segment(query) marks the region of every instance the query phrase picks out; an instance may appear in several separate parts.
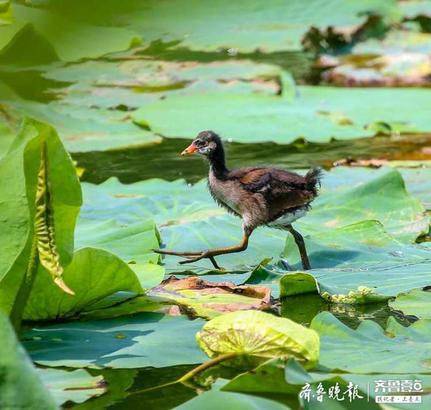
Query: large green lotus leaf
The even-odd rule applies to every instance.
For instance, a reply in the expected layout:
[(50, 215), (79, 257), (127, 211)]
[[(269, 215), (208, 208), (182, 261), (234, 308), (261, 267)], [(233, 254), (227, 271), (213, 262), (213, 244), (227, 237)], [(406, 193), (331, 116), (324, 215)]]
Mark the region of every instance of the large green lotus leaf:
[[(431, 253), (429, 248), (420, 245), (404, 244), (395, 240), (385, 232), (381, 224), (375, 221), (365, 221), (314, 236), (306, 241), (313, 269), (306, 273), (300, 271), (294, 272), (286, 272), (280, 281), (280, 296), (286, 296), (319, 291), (321, 296), (335, 303), (345, 303), (349, 304), (382, 301), (411, 289), (431, 284)], [(294, 268), (301, 269), (300, 260), (297, 255), (294, 243), (289, 240), (285, 252), (289, 257), (289, 261), (294, 261)], [(280, 268), (273, 268), (273, 274), (279, 274), (283, 272)], [(260, 267), (265, 270), (271, 267)]]
[(259, 50), (265, 52), (302, 50), (301, 40), (311, 26), (321, 28), (334, 27), (335, 30), (351, 32), (365, 21), (366, 12), (382, 13), (387, 16), (396, 12), (394, 1), (345, 1), (335, 0), (329, 1), (314, 0), (307, 2), (306, 6), (299, 0), (292, 0), (288, 2), (273, 0), (264, 3), (244, 0), (233, 2), (218, 0), (210, 4), (196, 0), (180, 3), (173, 1), (159, 2), (153, 0), (146, 3), (146, 7), (129, 17), (129, 25), (134, 28), (148, 41), (161, 40), (165, 42), (172, 41), (178, 42), (177, 47), (184, 47), (194, 50), (214, 51), (231, 48), (244, 52)]
[(247, 143), (271, 141), (283, 144), (288, 144), (301, 137), (311, 142), (328, 142), (332, 139), (350, 139), (375, 135), (373, 124), (383, 122), (393, 129), (414, 132), (426, 132), (431, 130), (428, 118), (428, 107), (431, 103), (431, 95), (427, 90), (410, 89), (357, 88), (349, 89), (343, 88), (298, 86), (296, 98), (290, 101), (280, 96), (272, 96), (255, 94), (249, 95), (221, 92), (181, 96), (175, 95), (146, 105), (132, 114), (133, 119), (139, 124), (148, 125), (153, 132), (169, 137), (189, 138), (206, 129), (211, 129), (234, 141)]
[(82, 369), (79, 369), (71, 371), (49, 368), (37, 368), (36, 371), (45, 386), (53, 397), (59, 407), (66, 402), (81, 403), (93, 397), (99, 396), (105, 393), (107, 390), (103, 376), (92, 376), (86, 371)]
[(79, 219), (76, 231), (76, 244), (77, 248), (91, 246), (111, 252), (125, 261), (138, 277), (143, 288), (150, 288), (159, 284), (163, 278), (164, 274), (164, 270), (160, 265), (156, 265), (160, 257), (151, 250), (159, 247), (159, 234), (152, 219), (140, 219), (143, 221), (129, 225), (125, 225), (112, 219), (102, 220), (83, 217)]
[(431, 292), (418, 289), (414, 289), (409, 292), (400, 294), (397, 296), (395, 300), (389, 302), (389, 306), (393, 309), (400, 311), (406, 315), (412, 315), (417, 317), (421, 319), (431, 319)]
[[(138, 60), (122, 62), (93, 61), (59, 67), (55, 67), (47, 72), (44, 76), (60, 81), (74, 82), (63, 89), (57, 89), (56, 93), (64, 103), (80, 106), (111, 108), (122, 106), (130, 108), (138, 108), (150, 102), (176, 94), (184, 95), (202, 93), (223, 89), (227, 92), (246, 93), (262, 93), (272, 95), (278, 94), (282, 88), (282, 78), (289, 76), (277, 66), (247, 61), (226, 61), (206, 63), (186, 62), (174, 62)], [(287, 94), (291, 87), (286, 82), (284, 89)]]
[[(9, 313), (13, 305), (29, 262), (31, 243), (33, 239), (33, 218), (35, 210), (36, 177), (39, 171), (42, 138), (46, 141), (47, 153), (47, 173), (51, 194), (51, 206), (53, 213), (53, 222), (56, 232), (62, 233), (56, 236), (56, 247), (62, 264), (67, 265), (72, 258), (73, 246), (73, 237), (76, 219), (82, 200), (80, 187), (73, 164), (56, 133), (51, 127), (31, 120), (27, 120), (11, 146), (8, 154), (0, 161), (1, 175), (3, 179), (0, 202), (3, 207), (0, 211), (3, 216), (2, 233), (1, 237), (4, 243), (0, 243), (3, 252), (0, 264), (0, 276), (2, 280), (0, 286), (0, 307)], [(46, 286), (55, 287), (52, 283)]]
[[(340, 192), (350, 188), (358, 187), (374, 179), (382, 176), (389, 171), (386, 166), (378, 169), (362, 167), (339, 167), (333, 168), (330, 172), (325, 172), (321, 189), (322, 194)], [(420, 199), (426, 210), (431, 209), (431, 168), (421, 166), (422, 162), (417, 164), (410, 168), (401, 168), (408, 165), (405, 160), (400, 163), (395, 161), (394, 163), (390, 162), (386, 165), (396, 167), (402, 176), (407, 190), (412, 196)]]
[(130, 267), (118, 257), (101, 249), (85, 248), (75, 252), (71, 263), (65, 268), (64, 280), (75, 292), (74, 296), (68, 295), (56, 287), (49, 285), (52, 280), (46, 272), (41, 269), (38, 273), (32, 291), (24, 312), (24, 318), (28, 320), (46, 320), (73, 317), (100, 300), (118, 291), (129, 291), (137, 293), (144, 292), (138, 278)]
[(363, 321), (356, 330), (351, 329), (338, 320), (331, 313), (323, 312), (313, 319), (310, 328), (317, 332), (320, 337), (321, 344), (319, 364), (329, 369), (339, 370), (351, 373), (365, 374), (370, 373), (387, 373), (391, 374), (404, 373), (431, 374), (431, 346), (430, 342), (431, 320), (420, 320), (407, 327), (400, 325), (394, 318), (390, 317), (385, 332), (379, 325), (372, 321)]
[(252, 409), (261, 410), (289, 410), (289, 407), (285, 405), (269, 399), (256, 396), (232, 392), (217, 390), (211, 390), (201, 394), (187, 402), (176, 407), (179, 410), (199, 410), (203, 409), (210, 410), (218, 410), (221, 408), (228, 408), (234, 410), (248, 410)]
[(224, 314), (213, 319), (206, 323), (196, 337), (199, 345), (209, 357), (213, 358), (223, 354), (232, 353), (261, 360), (275, 357), (284, 358), (294, 357), (311, 368), (317, 363), (319, 356), (319, 338), (315, 332), (290, 320), (259, 311), (248, 310), (250, 311), (238, 311)]
[[(381, 14), (389, 21), (397, 18), (398, 10), (395, 2), (390, 0), (370, 0), (366, 2), (334, 0), (329, 1), (315, 0), (308, 2), (306, 6), (299, 0), (286, 1), (272, 0), (262, 4), (258, 1), (245, 1), (229, 2), (225, 0), (218, 0), (210, 4), (195, 0), (179, 3), (172, 0), (163, 3), (153, 0), (143, 3), (138, 0), (127, 0), (120, 3), (115, 0), (104, 1), (104, 8), (98, 7), (99, 3), (93, 0), (71, 0), (60, 2), (50, 1), (49, 6), (75, 20), (98, 25), (125, 26), (138, 32), (147, 43), (159, 40), (163, 42), (174, 42), (170, 47), (188, 48), (193, 50), (214, 51), (232, 48), (242, 52), (252, 52), (259, 49), (264, 52), (302, 50), (301, 42), (303, 35), (313, 26), (324, 29), (332, 25), (335, 31), (350, 34), (366, 21), (368, 13)], [(315, 10), (321, 11), (316, 15)]]
[[(191, 187), (186, 185), (181, 181), (169, 182), (158, 180), (150, 180), (127, 185), (119, 183), (116, 179), (110, 179), (99, 185), (83, 184), (85, 202), (80, 219), (103, 220), (114, 218), (119, 224), (132, 225), (146, 219), (153, 218), (159, 226), (163, 244), (168, 248), (182, 250), (198, 250), (240, 242), (242, 233), (240, 220), (228, 215), (215, 205), (203, 181)], [(423, 209), (417, 200), (413, 199), (406, 193), (402, 179), (396, 171), (386, 173), (378, 173), (374, 179), (372, 174), (365, 183), (346, 189), (347, 182), (337, 177), (337, 181), (329, 185), (344, 184), (344, 190), (334, 195), (334, 189), (323, 190), (322, 195), (316, 202), (308, 216), (298, 222), (299, 231), (315, 234), (321, 232), (329, 233), (336, 228), (367, 219), (381, 219), (385, 224), (385, 228), (401, 239), (413, 240), (422, 233), (427, 231), (428, 220), (423, 214)], [(245, 252), (218, 257), (222, 266), (231, 270), (244, 269), (245, 265), (255, 265), (269, 257), (279, 258), (287, 233), (267, 228), (260, 228), (251, 237), (249, 249)], [(178, 257), (165, 257), (168, 271), (178, 271)], [(205, 260), (192, 265), (194, 271), (207, 270), (212, 266)], [(350, 181), (350, 173), (345, 180)]]
[[(396, 170), (392, 170), (378, 175), (366, 182), (340, 192), (328, 192), (327, 196), (324, 193), (314, 201), (312, 210), (307, 217), (298, 222), (298, 226), (304, 227), (310, 233), (320, 233), (324, 230), (329, 233), (332, 229), (365, 220), (375, 219), (381, 222), (387, 231), (397, 239), (408, 242), (413, 242), (419, 236), (428, 232), (429, 220), (420, 201), (412, 197), (408, 194), (401, 174)], [(325, 187), (325, 178), (321, 183)], [(347, 177), (344, 181), (350, 181)]]
[(156, 313), (142, 313), (129, 317), (126, 322), (124, 318), (96, 321), (84, 321), (39, 327), (34, 328), (25, 334), (24, 344), (32, 359), (39, 364), (54, 367), (60, 366), (101, 368), (105, 367), (120, 368), (165, 367), (183, 364), (196, 364), (204, 361), (205, 357), (196, 344), (195, 335), (202, 326), (205, 321), (198, 319), (191, 321), (181, 316), (174, 317)]
[(113, 219), (102, 220), (98, 219), (91, 219), (86, 216), (80, 217), (76, 231), (76, 247), (92, 246), (109, 251), (119, 256), (128, 263), (139, 264), (157, 262), (157, 257), (151, 250), (159, 245), (158, 233), (153, 220), (142, 218), (140, 222), (129, 225), (124, 225)]
[(253, 62), (249, 60), (232, 61), (202, 62), (173, 62), (150, 60), (124, 61), (89, 61), (68, 65), (61, 66), (57, 64), (47, 67), (44, 77), (58, 81), (74, 83), (68, 87), (55, 91), (61, 96), (63, 101), (79, 104), (102, 107), (115, 107), (121, 104), (131, 107), (138, 107), (144, 103), (175, 92), (183, 94), (188, 94), (218, 89), (253, 91), (253, 87), (259, 92), (259, 86), (263, 89), (265, 83), (269, 83), (268, 89), (273, 93), (279, 91), (280, 76), (286, 75), (278, 66)]
[[(13, 11), (16, 22), (11, 26), (17, 26), (10, 28), (10, 26), (0, 27), (0, 39), (3, 35), (3, 30), (6, 28), (6, 35), (10, 42), (10, 30), (17, 32), (26, 24), (30, 24), (51, 43), (60, 59), (64, 61), (69, 61), (78, 60), (84, 58), (96, 58), (111, 52), (120, 51), (128, 49), (131, 45), (139, 40), (139, 36), (131, 30), (118, 27), (98, 26), (72, 20), (59, 13), (52, 12), (46, 9), (14, 4)], [(0, 50), (7, 46), (8, 42), (2, 42)], [(81, 40), (85, 37), (85, 41)]]
[(23, 99), (0, 81), (0, 99), (3, 103), (3, 107), (11, 115), (19, 118), (23, 115), (27, 115), (45, 122), (55, 127), (68, 151), (74, 152), (114, 150), (122, 148), (143, 146), (154, 143), (160, 142), (161, 138), (133, 124), (126, 113), (119, 111), (103, 109), (98, 109), (66, 104), (55, 101), (47, 104)]
[[(242, 236), (241, 220), (228, 215), (213, 202), (204, 182), (189, 187), (181, 180), (169, 182), (156, 179), (125, 185), (112, 178), (99, 185), (82, 183), (85, 194), (85, 203), (82, 209), (80, 222), (88, 219), (101, 221), (113, 218), (120, 224), (132, 226), (140, 221), (152, 218), (158, 225), (163, 243), (168, 248), (181, 250), (194, 249), (203, 249), (230, 244), (239, 243)], [(261, 228), (251, 238), (249, 248), (246, 252), (218, 257), (218, 259), (224, 268), (247, 270), (247, 265), (256, 264), (268, 257), (278, 257), (283, 249), (286, 233), (268, 228)], [(198, 272), (205, 272), (212, 267), (208, 261), (200, 261), (194, 265), (180, 268), (183, 270), (191, 269)], [(178, 257), (166, 257), (167, 271), (179, 271)]]
[(57, 409), (55, 402), (49, 393), (44, 387), (36, 371), (24, 350), (17, 339), (14, 331), (7, 317), (0, 313), (0, 327), (2, 338), (2, 347), (0, 355), (0, 407), (3, 409)]
[(431, 210), (431, 168), (412, 168), (410, 169), (399, 169), (399, 171), (403, 177), (408, 191), (413, 197), (420, 199), (422, 203), (427, 210)]

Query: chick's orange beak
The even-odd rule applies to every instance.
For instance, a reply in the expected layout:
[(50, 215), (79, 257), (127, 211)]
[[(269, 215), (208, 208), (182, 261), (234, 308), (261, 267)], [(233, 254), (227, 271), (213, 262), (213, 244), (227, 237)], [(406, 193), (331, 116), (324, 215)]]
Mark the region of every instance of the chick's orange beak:
[(181, 152), (181, 154), (182, 156), (187, 155), (191, 155), (195, 153), (198, 149), (198, 147), (192, 142), (188, 147)]

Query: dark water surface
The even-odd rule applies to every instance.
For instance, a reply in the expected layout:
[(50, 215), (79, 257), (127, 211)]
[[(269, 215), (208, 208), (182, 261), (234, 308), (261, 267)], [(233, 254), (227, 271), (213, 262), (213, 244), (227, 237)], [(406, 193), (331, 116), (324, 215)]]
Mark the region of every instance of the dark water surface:
[[(352, 141), (335, 141), (323, 144), (313, 143), (306, 143), (302, 141), (287, 145), (280, 145), (273, 143), (243, 144), (237, 143), (225, 143), (228, 166), (233, 168), (250, 165), (269, 165), (297, 169), (308, 168), (315, 165), (320, 165), (326, 168), (331, 168), (336, 161), (346, 158), (362, 159), (413, 160), (431, 159), (431, 152), (423, 149), (431, 145), (431, 135), (410, 135), (401, 137), (391, 137), (383, 136), (359, 139)], [(164, 138), (161, 143), (146, 147), (119, 151), (76, 153), (72, 156), (85, 171), (81, 180), (98, 184), (110, 177), (117, 177), (122, 183), (131, 183), (150, 178), (160, 178), (168, 180), (183, 178), (192, 184), (207, 176), (208, 168), (204, 160), (198, 156), (182, 157), (179, 154), (192, 140)]]

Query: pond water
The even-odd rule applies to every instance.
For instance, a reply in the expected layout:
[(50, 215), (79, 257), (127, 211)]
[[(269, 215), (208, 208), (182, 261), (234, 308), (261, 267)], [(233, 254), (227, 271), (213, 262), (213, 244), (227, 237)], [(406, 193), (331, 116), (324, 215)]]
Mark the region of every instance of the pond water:
[[(353, 141), (334, 141), (328, 144), (306, 143), (301, 141), (288, 145), (280, 145), (273, 143), (248, 144), (230, 143), (225, 144), (228, 165), (233, 168), (251, 165), (268, 165), (284, 167), (291, 169), (303, 169), (318, 165), (330, 169), (336, 161), (346, 158), (369, 159), (375, 158), (391, 160), (418, 160), (431, 159), (431, 152), (423, 149), (431, 144), (431, 135), (406, 135), (398, 138), (382, 136), (372, 138), (372, 144), (369, 138), (358, 139)], [(182, 157), (178, 154), (187, 146), (190, 141), (170, 138), (162, 140), (160, 144), (141, 148), (119, 151), (76, 153), (72, 155), (79, 167), (86, 169), (81, 180), (98, 184), (111, 177), (117, 177), (122, 183), (131, 183), (151, 178), (160, 178), (168, 180), (185, 179), (190, 183), (194, 183), (206, 177), (208, 168), (204, 160), (199, 157)]]

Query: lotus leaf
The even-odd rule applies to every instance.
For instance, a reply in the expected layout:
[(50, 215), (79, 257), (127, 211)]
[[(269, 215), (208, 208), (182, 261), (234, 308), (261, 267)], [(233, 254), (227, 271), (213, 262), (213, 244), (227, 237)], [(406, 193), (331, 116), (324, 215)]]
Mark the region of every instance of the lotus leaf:
[[(330, 1), (312, 0), (307, 3), (307, 7), (299, 0), (292, 0), (288, 2), (273, 0), (261, 4), (257, 1), (248, 1), (244, 0), (233, 2), (218, 0), (210, 5), (195, 0), (182, 4), (171, 1), (162, 3), (153, 0), (146, 3), (146, 9), (140, 10), (129, 16), (129, 24), (139, 32), (146, 41), (160, 40), (166, 42), (173, 42), (176, 47), (187, 48), (194, 50), (217, 51), (221, 49), (231, 49), (242, 52), (251, 52), (258, 50), (265, 52), (302, 50), (301, 40), (311, 26), (322, 28), (333, 27), (334, 31), (349, 34), (364, 22), (367, 13), (382, 14), (388, 19), (395, 19), (398, 11), (393, 1), (366, 1), (368, 2), (334, 0)], [(206, 25), (200, 24), (204, 18)], [(313, 10), (319, 10), (318, 16)]]
[(92, 376), (86, 371), (82, 369), (78, 369), (73, 371), (69, 371), (49, 368), (37, 368), (36, 370), (43, 383), (53, 397), (59, 407), (67, 402), (81, 403), (92, 397), (96, 397), (105, 393), (107, 389), (105, 385), (105, 379), (101, 376)]
[(277, 317), (270, 314), (258, 311), (236, 311), (219, 316), (206, 323), (196, 337), (199, 345), (209, 357), (216, 357), (223, 354), (230, 353), (263, 359), (276, 357), (285, 358), (294, 357), (308, 366), (312, 367), (317, 363), (319, 355), (319, 337), (315, 332), (300, 325), (288, 319)]
[(406, 315), (412, 315), (417, 317), (421, 319), (431, 319), (431, 292), (419, 289), (414, 289), (409, 292), (400, 294), (397, 296), (395, 300), (389, 302), (389, 305), (391, 308), (401, 312)]
[[(132, 44), (138, 42), (139, 38), (136, 32), (123, 28), (115, 27), (106, 27), (88, 24), (65, 17), (60, 13), (51, 11), (43, 8), (20, 5), (15, 3), (12, 8), (14, 13), (15, 21), (12, 25), (6, 26), (0, 26), (0, 38), (7, 37), (0, 44), (0, 51), (2, 51), (25, 26), (30, 25), (39, 33), (51, 44), (59, 58), (64, 61), (69, 61), (78, 60), (84, 58), (96, 58), (108, 53), (128, 49)], [(84, 42), (80, 41), (83, 37), (87, 40)]]
[[(407, 327), (402, 326), (394, 318), (390, 317), (385, 331), (375, 322), (368, 320), (362, 322), (356, 330), (351, 329), (342, 323), (331, 314), (327, 312), (322, 312), (313, 319), (310, 328), (316, 331), (320, 337), (321, 345), (319, 364), (327, 368), (356, 374), (379, 373), (400, 374), (404, 373), (431, 374), (430, 360), (431, 356), (431, 346), (429, 342), (429, 334), (431, 330), (431, 322), (427, 320), (420, 320)], [(398, 359), (403, 356), (402, 362)]]
[[(327, 233), (313, 236), (307, 243), (308, 249), (314, 269), (308, 272), (287, 272), (280, 282), (281, 290), (281, 296), (285, 296), (318, 291), (320, 295), (332, 302), (339, 303), (366, 303), (386, 300), (404, 291), (431, 284), (430, 268), (431, 262), (431, 253), (429, 248), (424, 246), (403, 244), (395, 240), (384, 231), (379, 223), (375, 221), (365, 221), (360, 223), (333, 230)], [(289, 240), (286, 251), (287, 254), (292, 254), (294, 243)], [(299, 257), (295, 256), (295, 265), (300, 266)], [(283, 270), (274, 268), (274, 274), (280, 274)]]
[(59, 67), (55, 65), (44, 74), (45, 77), (59, 81), (74, 83), (62, 89), (57, 89), (56, 93), (60, 98), (62, 103), (80, 106), (107, 108), (115, 108), (121, 105), (131, 108), (137, 108), (149, 102), (162, 98), (168, 95), (205, 93), (211, 90), (224, 89), (229, 92), (236, 92), (245, 93), (258, 92), (272, 95), (280, 92), (281, 79), (288, 74), (275, 65), (256, 63), (248, 60), (236, 61), (223, 61), (206, 63), (186, 62), (175, 62), (139, 60), (117, 62), (113, 61), (90, 61)]
[[(131, 227), (143, 220), (153, 218), (158, 224), (163, 244), (169, 249), (204, 249), (239, 242), (241, 235), (240, 220), (228, 215), (213, 202), (203, 181), (191, 187), (182, 181), (168, 182), (154, 179), (130, 184), (121, 184), (115, 178), (98, 185), (83, 183), (85, 201), (80, 220), (83, 224), (86, 220), (101, 221), (114, 218), (119, 224)], [(406, 190), (401, 175), (396, 171), (380, 171), (375, 174), (357, 170), (357, 177), (347, 168), (345, 181), (338, 170), (325, 174), (321, 197), (316, 200), (312, 209), (305, 219), (298, 221), (298, 229), (304, 233), (328, 235), (335, 229), (366, 219), (377, 219), (382, 221), (386, 229), (399, 239), (411, 241), (428, 230), (428, 220), (418, 200), (410, 197)], [(251, 238), (249, 249), (245, 252), (220, 257), (220, 264), (230, 270), (250, 270), (247, 266), (256, 265), (268, 257), (279, 259), (287, 234), (281, 231), (261, 227)], [(178, 258), (168, 256), (165, 260), (169, 272), (179, 272)], [(205, 260), (188, 268), (197, 273), (204, 273), (211, 269)], [(291, 264), (296, 261), (296, 251), (291, 247), (285, 254)], [(337, 186), (342, 187), (334, 193)]]
[(21, 98), (12, 90), (0, 81), (0, 101), (3, 107), (12, 118), (20, 118), (24, 115), (39, 119), (55, 127), (67, 149), (72, 152), (104, 150), (113, 150), (126, 147), (135, 147), (160, 142), (160, 137), (133, 124), (126, 113), (119, 111), (103, 109), (89, 109), (85, 107), (68, 105), (53, 101), (47, 104)]
[(74, 407), (78, 410), (104, 410), (119, 402), (128, 396), (128, 389), (133, 385), (135, 378), (138, 374), (138, 370), (132, 369), (116, 369), (112, 370), (105, 370), (99, 371), (108, 387), (107, 392), (100, 396)]
[[(139, 124), (149, 126), (152, 131), (167, 137), (190, 138), (205, 129), (212, 129), (222, 136), (236, 142), (251, 143), (271, 141), (281, 144), (289, 144), (301, 137), (311, 142), (328, 142), (335, 138), (344, 140), (365, 137), (373, 137), (376, 133), (372, 126), (378, 122), (384, 122), (395, 132), (427, 132), (431, 130), (426, 109), (431, 103), (431, 94), (426, 90), (417, 89), (347, 88), (299, 86), (295, 98), (290, 101), (280, 96), (272, 96), (255, 94), (249, 95), (221, 92), (201, 94), (168, 96), (164, 99), (147, 104), (132, 114), (133, 119)], [(374, 103), (368, 104), (371, 99)]]
[(170, 277), (159, 285), (148, 292), (148, 296), (154, 296), (166, 300), (183, 307), (193, 315), (208, 318), (212, 318), (226, 312), (253, 309), (266, 309), (270, 308), (270, 302), (271, 294), (270, 289), (263, 286), (254, 286), (250, 285), (240, 286), (236, 286), (232, 283), (228, 282), (207, 282), (197, 277), (190, 277), (182, 279), (178, 279), (174, 277)]
[(42, 269), (37, 275), (31, 294), (24, 311), (24, 318), (28, 320), (48, 320), (74, 317), (83, 311), (88, 309), (96, 302), (118, 291), (130, 291), (136, 293), (144, 293), (136, 275), (130, 267), (115, 255), (99, 249), (89, 248), (83, 248), (75, 253), (71, 262), (66, 268), (64, 274), (65, 280), (75, 292), (75, 296), (68, 295), (56, 288), (49, 286), (50, 277)]
[(165, 367), (188, 364), (198, 364), (205, 360), (205, 356), (196, 345), (195, 335), (205, 322), (199, 318), (192, 321), (180, 316), (168, 316), (158, 313), (141, 313), (129, 316), (127, 321), (121, 318), (92, 321), (83, 321), (66, 323), (33, 328), (25, 334), (23, 343), (33, 360), (39, 364), (52, 367), (66, 366), (68, 367), (115, 368)]

